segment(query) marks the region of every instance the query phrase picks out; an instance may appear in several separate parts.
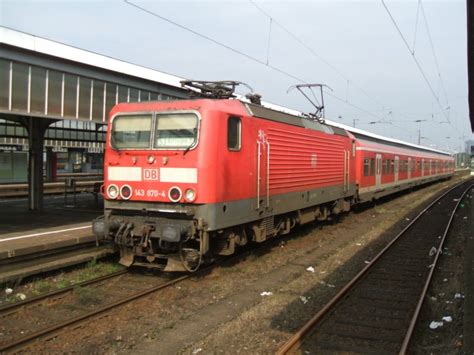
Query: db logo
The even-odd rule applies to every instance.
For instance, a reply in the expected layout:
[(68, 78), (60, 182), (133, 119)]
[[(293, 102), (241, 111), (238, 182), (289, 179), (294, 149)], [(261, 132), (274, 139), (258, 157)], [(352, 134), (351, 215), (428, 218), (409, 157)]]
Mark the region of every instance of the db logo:
[(143, 173), (144, 177), (144, 180), (158, 180), (158, 169), (144, 169)]

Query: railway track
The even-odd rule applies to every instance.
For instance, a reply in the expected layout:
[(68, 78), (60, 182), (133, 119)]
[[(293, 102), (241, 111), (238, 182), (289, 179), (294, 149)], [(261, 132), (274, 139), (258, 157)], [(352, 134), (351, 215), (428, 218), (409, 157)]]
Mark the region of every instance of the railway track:
[(400, 233), (358, 274), (329, 302), (279, 349), (277, 354), (305, 353), (397, 353), (402, 354), (406, 353), (416, 322), (444, 243), (457, 209), (465, 194), (473, 188), (473, 179), (457, 185), (447, 191), (428, 206)]
[[(79, 324), (87, 322), (96, 317), (120, 306), (165, 288), (196, 275), (190, 274), (175, 278), (137, 275), (123, 271), (123, 272), (94, 280), (44, 295), (19, 303), (0, 308), (0, 353), (7, 351), (17, 350), (26, 347), (34, 341), (51, 339)], [(85, 305), (80, 302), (82, 289), (94, 289), (94, 295), (100, 297), (92, 297), (92, 302), (86, 300)], [(230, 258), (221, 261), (229, 262)], [(85, 298), (89, 297), (86, 290)], [(207, 269), (203, 268), (197, 274)]]
[[(28, 196), (28, 184), (22, 184), (0, 184), (0, 198), (4, 198), (19, 197)], [(76, 182), (75, 190), (77, 194), (86, 192), (91, 193), (97, 192), (100, 187), (103, 183), (103, 181), (96, 180), (90, 181), (86, 180), (82, 181), (80, 180)], [(66, 190), (68, 193), (72, 193), (71, 188), (66, 189), (65, 182), (49, 182), (43, 184), (44, 190), (44, 194), (64, 194)]]
[[(169, 274), (149, 276), (133, 273), (128, 269), (81, 283), (6, 306), (0, 307), (0, 354), (7, 352), (25, 349), (35, 341), (45, 341), (52, 339), (68, 329), (72, 329), (79, 324), (88, 322), (99, 316), (116, 308), (190, 278), (198, 276), (209, 271), (209, 269), (223, 264), (230, 264), (256, 251), (272, 247), (273, 243), (268, 243), (249, 250), (244, 249), (229, 258), (219, 258), (210, 265), (200, 268), (197, 272), (174, 277)], [(81, 296), (77, 289), (92, 288), (95, 295), (107, 294), (107, 299), (91, 305), (80, 305), (77, 298)]]
[(27, 300), (0, 308), (0, 353), (19, 349), (29, 345), (34, 341), (50, 339), (69, 328), (90, 320), (108, 311), (152, 293), (163, 289), (192, 276), (192, 274), (176, 277), (164, 275), (159, 277), (139, 275), (125, 270), (81, 283), (67, 288), (52, 292)]

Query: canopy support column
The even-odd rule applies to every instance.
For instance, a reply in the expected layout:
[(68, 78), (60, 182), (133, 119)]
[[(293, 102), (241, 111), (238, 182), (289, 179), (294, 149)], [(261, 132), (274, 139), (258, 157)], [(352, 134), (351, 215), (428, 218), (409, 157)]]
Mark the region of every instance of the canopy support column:
[(29, 210), (43, 210), (43, 165), (44, 135), (47, 128), (54, 121), (32, 117), (28, 117), (27, 120), (27, 124), (29, 143), (28, 175), (28, 187), (29, 191), (28, 198), (28, 206)]

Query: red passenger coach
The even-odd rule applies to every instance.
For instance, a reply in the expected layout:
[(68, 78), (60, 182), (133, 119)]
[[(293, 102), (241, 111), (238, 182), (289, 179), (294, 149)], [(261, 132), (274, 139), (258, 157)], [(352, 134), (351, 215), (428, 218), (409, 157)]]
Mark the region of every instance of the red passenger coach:
[(314, 116), (294, 115), (237, 99), (198, 99), (192, 100), (118, 104), (110, 113), (105, 156), (104, 217), (93, 224), (94, 232), (111, 240), (121, 252), (121, 264), (163, 269), (195, 271), (202, 264), (211, 260), (217, 255), (231, 255), (236, 247), (252, 242), (262, 242), (271, 237), (289, 233), (294, 226), (317, 220), (326, 220), (329, 215), (349, 211), (352, 205), (426, 182), (449, 177), (453, 170), (453, 159), (444, 153), (395, 141), (348, 131), (319, 122)]
[(356, 158), (358, 193), (358, 200), (362, 202), (383, 196), (432, 181), (450, 177), (454, 171), (454, 158), (447, 153), (427, 148), (385, 138), (354, 133), (357, 139)]

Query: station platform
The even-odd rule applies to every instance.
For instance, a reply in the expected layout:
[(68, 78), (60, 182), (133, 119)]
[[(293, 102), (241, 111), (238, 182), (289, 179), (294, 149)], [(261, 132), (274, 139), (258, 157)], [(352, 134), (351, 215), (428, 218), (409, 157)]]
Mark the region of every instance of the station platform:
[(0, 238), (0, 283), (29, 276), (34, 274), (80, 263), (109, 254), (112, 250), (101, 245), (91, 231), (91, 221), (103, 213), (103, 202), (100, 197), (97, 202), (93, 194), (77, 194), (75, 203), (70, 195), (66, 202), (63, 195), (44, 196), (44, 210), (40, 212), (34, 211), (28, 211), (26, 198), (0, 199), (0, 227), (2, 231)]

